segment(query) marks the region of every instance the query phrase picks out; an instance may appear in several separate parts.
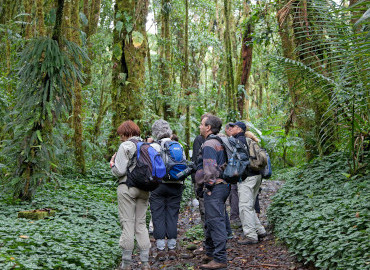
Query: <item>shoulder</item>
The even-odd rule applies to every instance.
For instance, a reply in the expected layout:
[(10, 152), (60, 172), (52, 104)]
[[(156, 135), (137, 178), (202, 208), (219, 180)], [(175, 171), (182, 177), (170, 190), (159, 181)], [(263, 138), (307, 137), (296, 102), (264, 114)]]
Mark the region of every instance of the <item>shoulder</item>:
[(209, 147), (215, 148), (221, 145), (221, 144), (217, 139), (213, 138), (211, 139), (209, 139), (204, 142), (204, 147), (208, 146)]
[(158, 152), (162, 151), (161, 150), (161, 146), (158, 142), (154, 142), (149, 145), (151, 146)]
[(136, 144), (133, 142), (129, 140), (126, 141), (121, 143), (120, 147), (118, 148), (122, 150), (131, 152), (136, 151)]

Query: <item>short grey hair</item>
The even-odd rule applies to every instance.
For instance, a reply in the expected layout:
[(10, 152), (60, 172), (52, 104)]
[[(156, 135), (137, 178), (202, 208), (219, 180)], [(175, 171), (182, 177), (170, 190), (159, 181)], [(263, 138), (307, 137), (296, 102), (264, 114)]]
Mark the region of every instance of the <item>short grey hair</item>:
[(158, 119), (160, 120), (155, 121), (153, 125), (152, 126), (152, 135), (158, 140), (162, 139), (163, 138), (169, 138), (171, 137), (173, 133), (170, 127), (168, 122), (162, 119)]

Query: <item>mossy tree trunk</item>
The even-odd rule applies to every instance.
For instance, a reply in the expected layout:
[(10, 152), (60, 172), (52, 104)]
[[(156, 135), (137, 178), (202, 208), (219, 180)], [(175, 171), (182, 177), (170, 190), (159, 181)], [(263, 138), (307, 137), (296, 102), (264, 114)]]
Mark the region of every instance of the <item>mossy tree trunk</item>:
[(185, 29), (184, 40), (185, 38), (184, 47), (184, 67), (183, 78), (182, 87), (185, 92), (187, 100), (186, 109), (186, 117), (185, 138), (186, 144), (185, 151), (187, 159), (189, 158), (190, 142), (190, 103), (189, 105), (190, 100), (189, 100), (191, 92), (188, 90), (189, 84), (189, 72), (188, 51), (189, 53), (188, 46), (188, 12), (189, 4), (188, 0), (185, 0), (185, 24), (184, 31)]
[(115, 24), (113, 43), (113, 57), (112, 86), (111, 93), (113, 113), (112, 120), (112, 128), (108, 142), (108, 156), (112, 154), (117, 148), (118, 140), (116, 130), (121, 123), (126, 120), (133, 120), (142, 125), (139, 121), (142, 117), (143, 106), (142, 95), (144, 83), (146, 48), (146, 19), (148, 12), (148, 0), (135, 1), (127, 0), (117, 0), (115, 6)]
[[(237, 93), (238, 93), (237, 98), (237, 103), (238, 111), (240, 115), (241, 119), (249, 120), (249, 98), (248, 100), (249, 92), (249, 80), (252, 64), (253, 45), (251, 43), (252, 38), (253, 27), (250, 22), (245, 25), (245, 27), (243, 30), (242, 36), (241, 53), (237, 76), (237, 78), (240, 82)], [(244, 4), (244, 13), (245, 15), (244, 20), (246, 20), (250, 13), (250, 8), (247, 0)], [(239, 91), (242, 86), (245, 91)]]
[[(76, 168), (80, 173), (85, 174), (86, 170), (84, 154), (83, 143), (83, 128), (82, 121), (83, 123), (82, 106), (82, 88), (80, 83), (76, 81), (74, 85), (73, 113), (73, 123), (74, 133), (73, 137), (75, 157), (76, 163)], [(81, 42), (79, 30), (80, 29), (79, 16), (79, 0), (73, 0), (69, 3), (72, 3), (70, 13), (72, 23), (73, 22), (71, 34), (72, 41), (81, 46)]]
[(170, 15), (171, 9), (170, 0), (162, 0), (161, 17), (161, 39), (162, 43), (161, 60), (161, 70), (160, 68), (161, 76), (161, 91), (163, 100), (162, 105), (163, 113), (163, 117), (166, 121), (171, 117), (172, 113), (170, 112), (171, 108), (169, 102), (171, 94), (170, 86), (171, 82), (170, 63), (171, 52), (170, 29)]
[(101, 0), (93, 0), (89, 3), (91, 4), (86, 3), (88, 9), (85, 11), (90, 13), (86, 15), (88, 19), (88, 23), (85, 29), (87, 42), (88, 54), (91, 61), (86, 63), (85, 64), (85, 71), (86, 75), (85, 82), (86, 85), (90, 84), (91, 80), (91, 67), (92, 63), (95, 58), (94, 53), (92, 49), (91, 37), (95, 34), (96, 34), (98, 26), (100, 15), (101, 4)]
[[(46, 35), (46, 31), (44, 23), (44, 13), (43, 4), (43, 0), (36, 0), (36, 28), (38, 32), (38, 36), (42, 36), (41, 37)], [(58, 4), (59, 4), (59, 0), (58, 0)], [(58, 23), (62, 23), (60, 22), (62, 21), (58, 22)], [(58, 20), (58, 18), (55, 19)], [(59, 19), (62, 20), (62, 18)], [(63, 3), (64, 5), (64, 0)], [(56, 23), (57, 24), (57, 20)], [(63, 13), (63, 10), (62, 11)]]
[(224, 40), (225, 44), (226, 66), (226, 76), (227, 80), (226, 87), (227, 98), (228, 116), (228, 120), (233, 121), (235, 117), (236, 107), (235, 97), (234, 72), (233, 70), (232, 51), (230, 35), (230, 10), (231, 0), (224, 0), (224, 7), (225, 25)]
[(27, 23), (25, 30), (25, 34), (24, 36), (26, 40), (31, 39), (29, 38), (33, 37), (32, 18), (33, 18), (32, 11), (34, 5), (34, 1), (32, 0), (24, 0), (24, 3), (25, 13), (28, 14), (26, 18), (25, 19)]

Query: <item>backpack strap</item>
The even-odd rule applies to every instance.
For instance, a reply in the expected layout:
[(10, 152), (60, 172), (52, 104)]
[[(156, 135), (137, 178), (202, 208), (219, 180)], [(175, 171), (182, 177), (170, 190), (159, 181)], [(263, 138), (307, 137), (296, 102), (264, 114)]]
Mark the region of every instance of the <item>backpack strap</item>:
[[(228, 157), (226, 149), (226, 146), (220, 137), (216, 135), (212, 134), (208, 136), (205, 141), (207, 141), (212, 139), (216, 139), (223, 147), (225, 162), (226, 163), (228, 163)], [(202, 150), (204, 146), (204, 143), (203, 143), (200, 150)]]
[(138, 156), (139, 150), (138, 152), (137, 146), (139, 142), (137, 139), (130, 139), (127, 141), (130, 141), (135, 144), (136, 147), (135, 152), (130, 160), (129, 165), (128, 163), (128, 168), (132, 166), (134, 162), (135, 156), (136, 156), (138, 160)]

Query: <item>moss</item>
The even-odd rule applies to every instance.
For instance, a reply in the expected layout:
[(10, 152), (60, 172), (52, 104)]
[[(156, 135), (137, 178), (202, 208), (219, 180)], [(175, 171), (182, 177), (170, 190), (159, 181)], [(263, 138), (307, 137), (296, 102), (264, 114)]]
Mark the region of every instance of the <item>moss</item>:
[(22, 211), (18, 212), (18, 218), (24, 218), (36, 220), (43, 219), (50, 216), (55, 216), (56, 211), (54, 210), (45, 210), (41, 209), (43, 210), (32, 210)]

